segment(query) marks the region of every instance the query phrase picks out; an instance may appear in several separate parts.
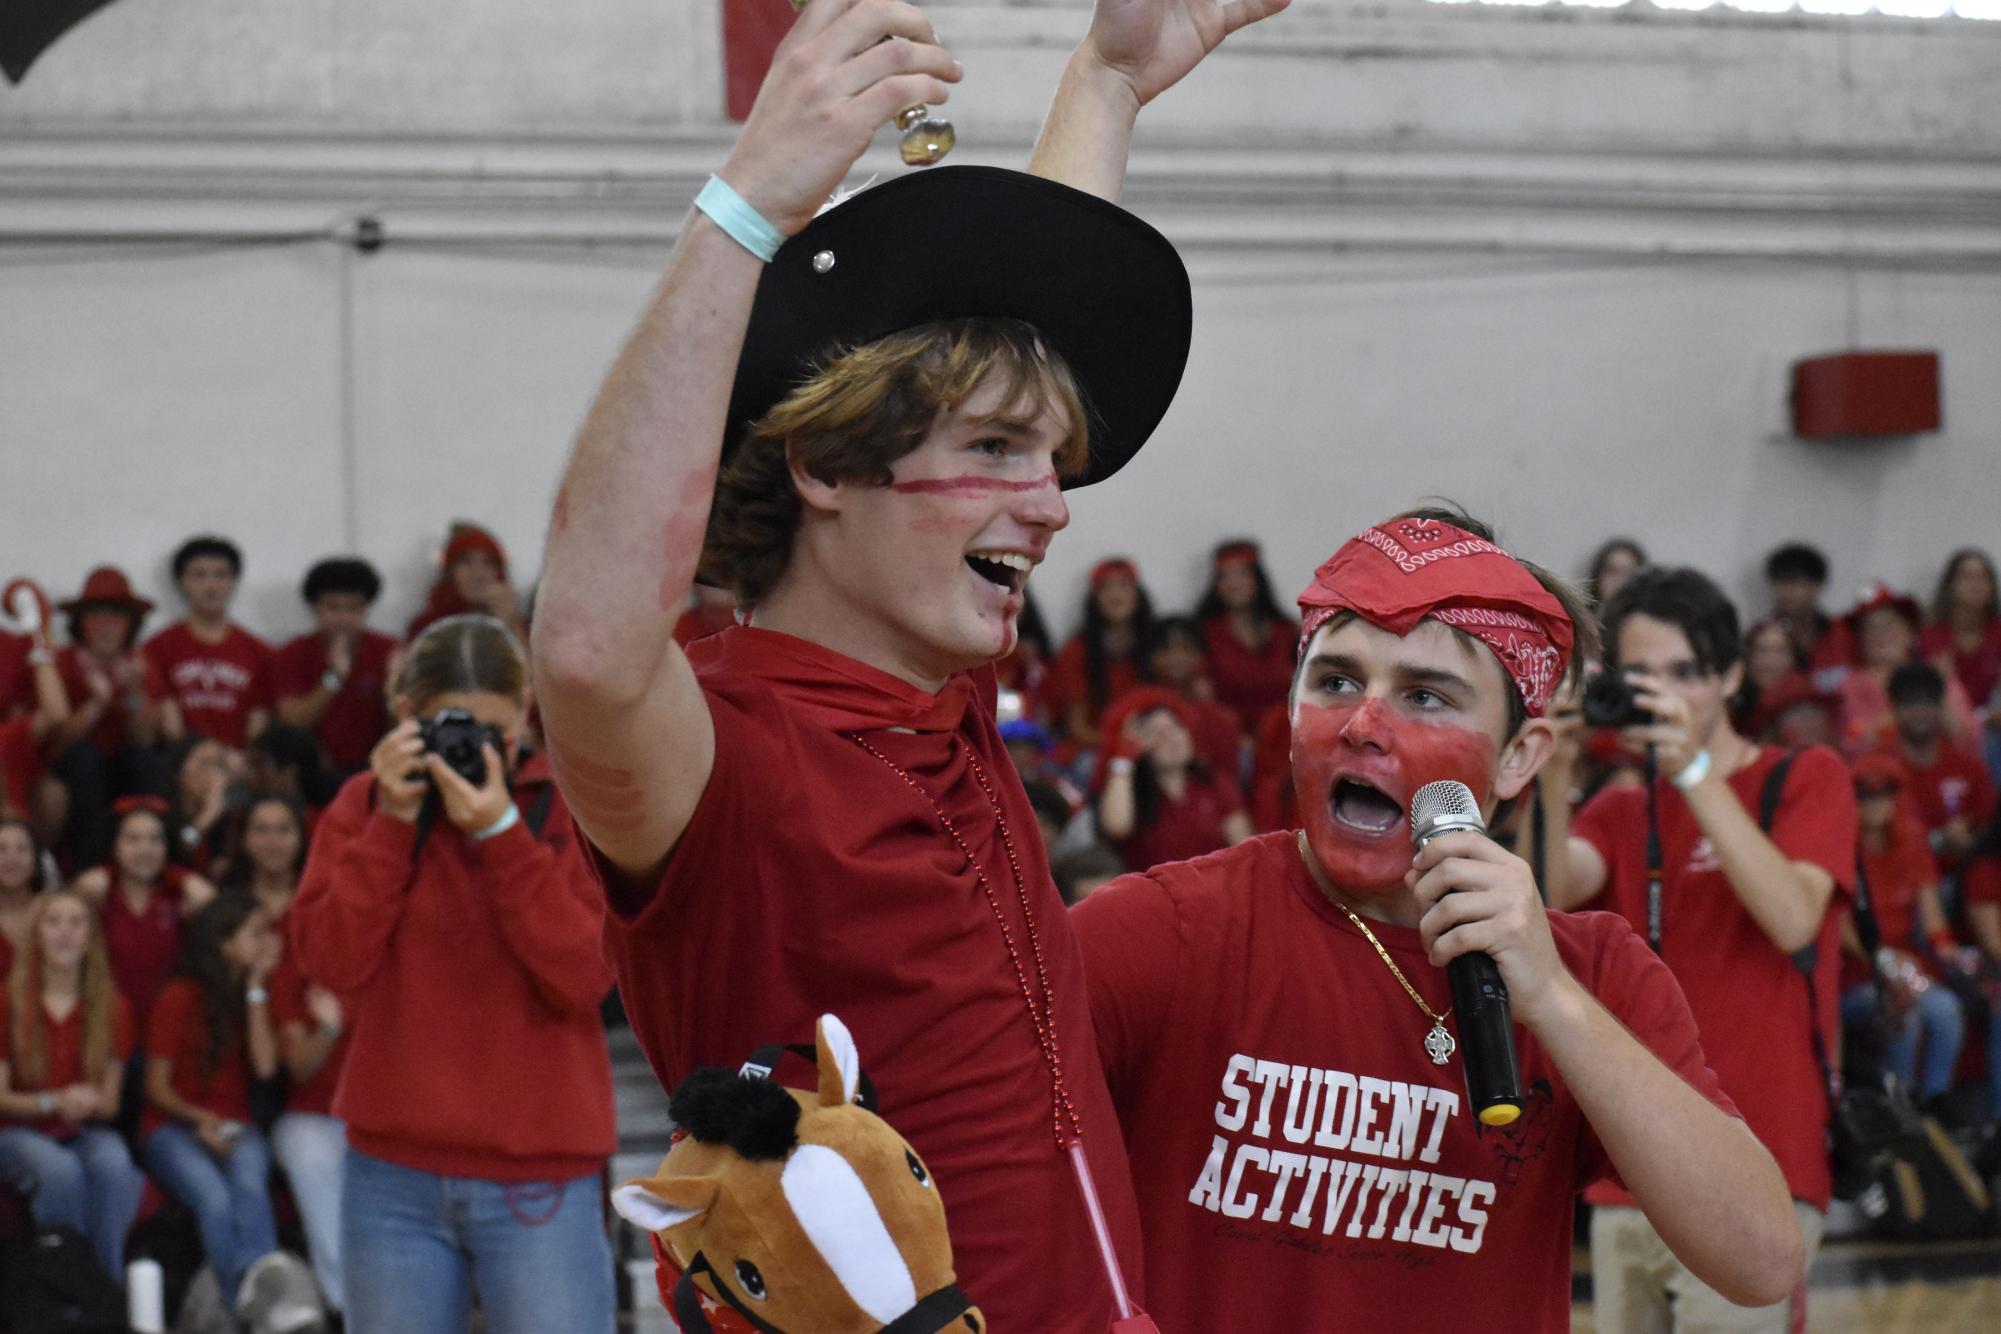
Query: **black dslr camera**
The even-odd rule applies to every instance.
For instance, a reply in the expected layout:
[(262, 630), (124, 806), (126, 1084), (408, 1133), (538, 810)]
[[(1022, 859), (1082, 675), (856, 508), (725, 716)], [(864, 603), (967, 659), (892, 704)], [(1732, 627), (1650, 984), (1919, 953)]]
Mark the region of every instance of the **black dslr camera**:
[(1589, 678), (1581, 702), (1582, 717), (1587, 727), (1616, 729), (1652, 724), (1656, 716), (1639, 702), (1637, 686), (1618, 670), (1606, 669)]
[(468, 711), (460, 709), (443, 709), (420, 723), (420, 735), (426, 752), (438, 754), (449, 767), (475, 787), (483, 786), (486, 780), (486, 767), (482, 749), (483, 744), (491, 744), (497, 754), (504, 754), (504, 737), (500, 729), (480, 722)]

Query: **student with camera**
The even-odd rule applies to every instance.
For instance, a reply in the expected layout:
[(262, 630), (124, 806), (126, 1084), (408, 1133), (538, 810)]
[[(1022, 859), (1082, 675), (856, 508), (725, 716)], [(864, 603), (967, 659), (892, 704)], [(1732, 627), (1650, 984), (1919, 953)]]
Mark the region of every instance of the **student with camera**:
[[(1626, 748), (1650, 755), (1655, 782), (1602, 790), (1576, 816), (1552, 906), (1606, 908), (1623, 914), (1675, 973), (1697, 1022), (1703, 1049), (1721, 1085), (1784, 1172), (1810, 1262), (1832, 1189), (1826, 1143), (1828, 1088), (1815, 1041), (1834, 1047), (1841, 911), (1855, 880), (1856, 808), (1846, 768), (1834, 751), (1814, 746), (1791, 754), (1747, 741), (1730, 726), (1729, 702), (1741, 684), (1740, 637), (1736, 611), (1715, 583), (1693, 570), (1657, 568), (1638, 573), (1605, 609), (1608, 673), (1587, 693), (1586, 719), (1618, 725)], [(1733, 1305), (1681, 1265), (1625, 1192), (1604, 1184), (1589, 1190), (1597, 1328), (1612, 1331), (1665, 1328), (1785, 1331), (1805, 1295), (1758, 1310)]]
[(394, 687), (399, 722), (374, 749), (370, 770), (350, 780), (322, 818), (288, 926), (301, 970), (342, 998), (350, 1044), (332, 1111), (347, 1127), (341, 1242), (347, 1326), (355, 1334), (417, 1334), (465, 1330), (475, 1292), (492, 1334), (607, 1334), (613, 1323), (612, 1263), (603, 1227), (598, 1172), (615, 1146), (610, 1070), (598, 1008), (612, 981), (599, 947), (601, 906), (562, 803), (539, 760), (518, 753), (530, 703), (525, 653), (517, 637), (491, 616), (465, 615), (437, 621), (411, 644)]

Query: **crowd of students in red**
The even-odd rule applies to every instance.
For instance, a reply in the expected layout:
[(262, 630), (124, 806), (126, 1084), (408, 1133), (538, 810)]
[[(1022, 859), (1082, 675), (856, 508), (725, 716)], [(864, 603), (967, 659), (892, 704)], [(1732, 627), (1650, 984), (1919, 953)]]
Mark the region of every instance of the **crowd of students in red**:
[[(343, 557), (314, 564), (301, 585), (314, 629), (275, 647), (228, 618), (243, 559), (232, 542), (204, 535), (182, 545), (171, 562), (187, 617), (148, 636), (152, 606), (114, 566), (93, 570), (75, 596), (56, 603), (26, 578), (0, 592), (9, 629), (0, 632), (0, 1215), (0, 1231), (66, 1226), (86, 1237), (109, 1275), (122, 1275), (130, 1229), (171, 1197), (192, 1213), (222, 1307), (248, 1329), (309, 1329), (326, 1314), (297, 1299), (303, 1270), (280, 1251), (271, 1167), (281, 1165), (325, 1308), (343, 1309), (342, 1167), (354, 1135), (390, 1164), (507, 1181), (596, 1174), (612, 1146), (609, 1071), (597, 1014), (611, 977), (596, 948), (596, 894), (562, 816), (545, 800), (526, 841), (497, 837), (482, 846), (485, 869), (508, 889), (448, 886), (457, 895), (539, 892), (558, 862), (565, 902), (522, 912), (526, 980), (515, 989), (467, 931), (444, 921), (448, 945), (392, 915), (357, 964), (353, 943), (375, 879), (394, 896), (449, 875), (473, 837), (450, 802), (413, 848), (407, 820), (381, 830), (368, 817), (405, 651), (416, 661), (433, 626), (432, 664), (400, 685), (499, 714), (515, 790), (549, 787), (546, 772), (510, 760), (529, 720), (523, 624), (507, 582), (505, 553), (489, 532), (461, 523), (446, 541), (439, 578), (403, 641), (365, 625), (382, 582), (366, 561)], [(355, 1037), (348, 1016), (389, 1006), (436, 1021), (437, 1004), (410, 1004), (409, 978), (380, 964), (393, 936), (421, 972), (446, 953), (484, 968), (477, 1022), (524, 1050), (581, 1042), (555, 1111), (528, 1134), (499, 1117), (488, 1135), (414, 1127), (427, 1118), (485, 1117), (500, 1091), (447, 1061), (435, 1076), (464, 1087), (411, 1099), (408, 1074), (374, 1072), (379, 1097), (339, 1092)], [(507, 1022), (532, 987), (564, 989), (562, 1018)], [(423, 1044), (361, 1042), (361, 1057), (408, 1062)], [(371, 844), (401, 838), (401, 859), (361, 875)], [(314, 892), (308, 843), (344, 877)], [(480, 1060), (488, 1081), (508, 1078), (504, 1052)], [(336, 830), (345, 788), (363, 807)], [(489, 1310), (509, 1305), (509, 1293), (481, 1286)], [(513, 808), (507, 787), (487, 799)]]
[[(402, 642), (365, 624), (381, 580), (363, 560), (319, 562), (301, 584), (314, 629), (275, 647), (228, 619), (242, 557), (225, 539), (194, 538), (172, 560), (188, 616), (148, 637), (152, 607), (113, 566), (93, 571), (75, 596), (53, 605), (24, 580), (0, 598), (20, 633), (0, 633), (0, 977), (0, 1190), (39, 1171), (34, 1209), (83, 1231), (115, 1274), (143, 1192), (138, 1166), (195, 1212), (224, 1293), (248, 1292), (245, 1276), (276, 1244), (266, 1177), (273, 1152), (287, 1172), (325, 1296), (342, 1305), (339, 1248), (336, 1093), (351, 1037), (343, 1025), (366, 963), (340, 954), (343, 994), (308, 977), (284, 942), (310, 839), (345, 777), (366, 771), (392, 725), (391, 690), (402, 648), (433, 622), (474, 610), (526, 637), (499, 542), (464, 523), (448, 536), (437, 582)], [(1822, 610), (1827, 563), (1813, 548), (1791, 544), (1769, 557), (1770, 611), (1745, 633), (1746, 684), (1733, 713), (1743, 735), (1777, 747), (1832, 746), (1850, 763), (1861, 810), (1859, 858), (1885, 942), (1886, 1003), (1858, 986), (1845, 1011), (1851, 1022), (1887, 1025), (1889, 1063), (1928, 1099), (1977, 1088), (1990, 1046), (1964, 1040), (1991, 1022), (2001, 971), (2001, 834), (1994, 781), (2001, 770), (2001, 616), (1992, 561), (1970, 549), (1948, 559), (1929, 607), (1877, 584), (1839, 615)], [(1261, 831), (1293, 827), (1287, 705), (1299, 629), (1276, 598), (1253, 541), (1218, 545), (1209, 584), (1191, 616), (1158, 616), (1134, 562), (1108, 559), (1093, 569), (1078, 631), (1059, 643), (1030, 601), (1016, 652), (999, 664), (1003, 730), (1049, 840), (1059, 886), (1072, 903), (1111, 876), (1216, 850)], [(1573, 808), (1605, 785), (1639, 781), (1635, 760), (1574, 720), (1565, 731), (1575, 751)], [(523, 955), (531, 989), (562, 973), (566, 1011), (593, 1012), (607, 975)], [(1601, 602), (1646, 561), (1637, 544), (1618, 539), (1595, 558), (1586, 587)], [(705, 591), (676, 630), (685, 642), (730, 623), (728, 600)], [(421, 1144), (416, 1167), (458, 1175), (492, 1165)], [(361, 861), (395, 840), (360, 811), (347, 816)], [(369, 1141), (390, 1160), (424, 1136), (403, 1127)], [(557, 1133), (537, 1150), (579, 1170), (609, 1143), (564, 1156)], [(610, 1123), (608, 1088), (587, 1120)], [(256, 1102), (276, 1081), (283, 1102)], [(51, 1161), (44, 1140), (75, 1160)]]

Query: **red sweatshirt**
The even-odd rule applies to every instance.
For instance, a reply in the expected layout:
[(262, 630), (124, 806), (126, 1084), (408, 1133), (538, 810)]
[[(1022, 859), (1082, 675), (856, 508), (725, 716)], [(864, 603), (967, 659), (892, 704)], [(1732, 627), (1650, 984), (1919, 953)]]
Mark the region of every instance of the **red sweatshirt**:
[[(598, 1008), (613, 980), (600, 946), (602, 904), (560, 796), (554, 798), (539, 839), (522, 823), (476, 844), (441, 816), (412, 868), (415, 826), (374, 810), (374, 778), (364, 773), (348, 781), (320, 821), (287, 929), (300, 966), (348, 1003), (352, 1038), (334, 1105), (356, 1149), (384, 1160), (440, 1175), (502, 1181), (568, 1180), (596, 1172), (616, 1146), (609, 1060)], [(532, 759), (516, 777), (516, 798), (526, 814), (549, 781), (545, 766)]]

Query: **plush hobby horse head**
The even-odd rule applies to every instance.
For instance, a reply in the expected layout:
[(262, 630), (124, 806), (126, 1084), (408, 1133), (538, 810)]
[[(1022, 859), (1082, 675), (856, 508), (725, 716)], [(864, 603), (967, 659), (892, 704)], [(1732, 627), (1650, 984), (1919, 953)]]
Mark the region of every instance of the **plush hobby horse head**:
[(612, 1195), (621, 1216), (655, 1234), (684, 1274), (674, 1295), (675, 1317), (687, 1334), (709, 1334), (703, 1296), (726, 1304), (758, 1334), (986, 1334), (984, 1318), (956, 1288), (944, 1209), (928, 1169), (905, 1141), (879, 1117), (855, 1103), (861, 1067), (851, 1035), (836, 1017), (825, 1014), (817, 1025), (818, 1090), (810, 1094), (784, 1088), (768, 1079), (711, 1068), (690, 1073), (670, 1098), (670, 1115), (687, 1136), (673, 1146), (653, 1178), (621, 1185)]

